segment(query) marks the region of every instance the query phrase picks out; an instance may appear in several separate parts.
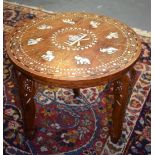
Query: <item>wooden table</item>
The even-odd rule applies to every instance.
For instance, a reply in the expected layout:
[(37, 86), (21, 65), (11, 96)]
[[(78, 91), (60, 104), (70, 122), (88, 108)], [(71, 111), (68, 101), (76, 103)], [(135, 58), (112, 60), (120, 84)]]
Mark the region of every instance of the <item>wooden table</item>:
[[(19, 86), (19, 91), (21, 99), (25, 134), (30, 139), (34, 133), (35, 106), (33, 98), (35, 94), (35, 89), (34, 82), (36, 81), (58, 87), (73, 88), (75, 96), (79, 95), (79, 89), (89, 87), (101, 85), (110, 82), (114, 82), (114, 100), (112, 118), (113, 122), (112, 125), (112, 129), (110, 133), (112, 141), (117, 142), (120, 137), (125, 110), (128, 100), (129, 92), (128, 94), (128, 89), (130, 82), (134, 76), (134, 70), (132, 69), (140, 54), (141, 44), (135, 32), (126, 25), (116, 20), (109, 17), (86, 13), (76, 13), (57, 13), (42, 19), (21, 22), (10, 35), (6, 46), (8, 55), (16, 69), (16, 73)], [(129, 72), (131, 76), (130, 77), (125, 73)]]

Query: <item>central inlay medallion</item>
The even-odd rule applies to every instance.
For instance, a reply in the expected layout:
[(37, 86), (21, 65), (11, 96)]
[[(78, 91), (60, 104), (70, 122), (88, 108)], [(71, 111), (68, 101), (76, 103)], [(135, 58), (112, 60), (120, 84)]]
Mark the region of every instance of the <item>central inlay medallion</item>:
[(51, 38), (52, 40), (52, 44), (53, 44), (57, 47), (61, 49), (68, 50), (76, 50), (74, 51), (80, 50), (84, 50), (92, 47), (96, 44), (98, 39), (97, 39), (96, 35), (92, 32), (86, 29), (78, 28), (74, 27), (70, 27), (70, 28), (61, 29), (54, 33)]
[(80, 46), (80, 41), (85, 40), (89, 40), (89, 38), (84, 38), (88, 35), (86, 34), (82, 34), (82, 33), (78, 35), (69, 35), (68, 41), (66, 42), (65, 43), (70, 46), (74, 45), (75, 44), (78, 46)]

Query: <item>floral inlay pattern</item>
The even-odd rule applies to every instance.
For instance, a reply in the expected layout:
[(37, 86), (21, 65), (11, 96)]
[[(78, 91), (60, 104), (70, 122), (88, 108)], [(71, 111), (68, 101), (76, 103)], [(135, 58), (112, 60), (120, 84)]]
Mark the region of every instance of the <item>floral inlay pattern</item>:
[(40, 56), (45, 60), (47, 61), (51, 61), (56, 57), (53, 55), (53, 51), (47, 51), (44, 55)]
[(89, 59), (84, 57), (82, 57), (78, 55), (74, 57), (76, 61), (77, 64), (91, 64)]
[(116, 53), (115, 52), (119, 50), (113, 47), (109, 47), (107, 48), (100, 48), (100, 52), (110, 54)]
[(35, 39), (29, 39), (28, 41), (28, 45), (35, 45), (36, 44), (42, 40), (44, 39), (40, 38), (37, 38)]

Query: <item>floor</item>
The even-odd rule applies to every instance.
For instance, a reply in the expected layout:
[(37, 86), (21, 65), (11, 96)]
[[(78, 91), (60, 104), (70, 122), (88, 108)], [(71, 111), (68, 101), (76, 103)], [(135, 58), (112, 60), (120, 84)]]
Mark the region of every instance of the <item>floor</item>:
[(22, 4), (31, 6), (40, 7), (46, 10), (53, 11), (84, 11), (91, 12), (103, 15), (107, 15), (115, 18), (118, 19), (127, 24), (131, 27), (135, 27), (144, 30), (151, 31), (151, 0), (8, 0), (6, 1), (12, 2), (16, 2)]

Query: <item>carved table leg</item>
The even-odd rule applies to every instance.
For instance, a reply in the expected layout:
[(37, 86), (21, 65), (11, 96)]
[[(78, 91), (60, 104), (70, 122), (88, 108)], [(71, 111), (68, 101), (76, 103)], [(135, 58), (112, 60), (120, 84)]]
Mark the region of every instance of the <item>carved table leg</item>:
[(27, 138), (32, 139), (34, 135), (35, 131), (34, 123), (35, 117), (35, 104), (33, 98), (35, 94), (35, 85), (33, 80), (29, 77), (28, 77), (22, 73), (16, 70), (15, 69), (17, 81), (19, 86), (19, 93), (21, 101), (22, 111), (23, 120), (24, 124), (24, 129), (25, 135)]
[(80, 95), (80, 89), (73, 89), (74, 95), (74, 97), (79, 97)]
[(134, 85), (134, 82), (133, 82), (136, 78), (136, 71), (133, 67), (129, 72), (130, 76), (131, 84)]
[(117, 143), (117, 141), (118, 141), (120, 137), (122, 132), (122, 128), (123, 122), (124, 117), (127, 103), (128, 103), (129, 95), (128, 91), (129, 87), (129, 77), (126, 75), (123, 76), (119, 79), (115, 81), (114, 82), (114, 100), (112, 116), (112, 125), (111, 134), (110, 132), (111, 139), (113, 143)]

